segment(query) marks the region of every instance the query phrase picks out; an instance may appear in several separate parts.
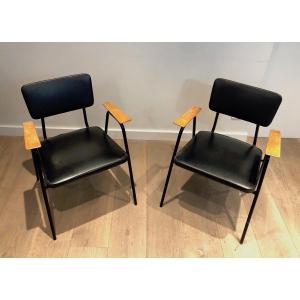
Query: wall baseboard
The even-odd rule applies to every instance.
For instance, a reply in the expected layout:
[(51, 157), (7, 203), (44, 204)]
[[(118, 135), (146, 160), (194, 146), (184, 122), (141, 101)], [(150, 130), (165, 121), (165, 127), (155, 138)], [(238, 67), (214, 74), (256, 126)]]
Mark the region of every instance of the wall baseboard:
[[(140, 129), (126, 129), (127, 136), (129, 139), (144, 140), (175, 140), (178, 134), (178, 130), (162, 130)], [(23, 131), (22, 126), (18, 125), (0, 125), (0, 135), (11, 136), (23, 136)], [(48, 136), (53, 136), (75, 130), (79, 129), (79, 127), (57, 127), (47, 126), (47, 132)], [(232, 131), (215, 131), (244, 141), (247, 141), (248, 133), (244, 131), (230, 132)], [(122, 134), (121, 129), (113, 128), (109, 128), (109, 133), (111, 137), (116, 138), (122, 138)], [(185, 130), (182, 136), (182, 140), (186, 140), (190, 139), (192, 132), (191, 130)], [(40, 126), (36, 126), (40, 136), (42, 136), (42, 130)]]

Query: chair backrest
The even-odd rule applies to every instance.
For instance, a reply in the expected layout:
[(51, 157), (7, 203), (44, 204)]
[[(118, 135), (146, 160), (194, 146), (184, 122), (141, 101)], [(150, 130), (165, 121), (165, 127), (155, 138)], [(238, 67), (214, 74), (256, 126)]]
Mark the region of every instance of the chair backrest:
[(91, 106), (93, 105), (94, 101), (91, 78), (89, 74), (78, 74), (54, 79), (36, 82), (22, 86), (21, 90), (28, 109), (30, 114), (33, 119), (42, 119), (46, 117)]
[(281, 103), (282, 98), (279, 94), (263, 89), (225, 79), (217, 78), (214, 83), (209, 104), (209, 108), (215, 112), (225, 114), (234, 117), (266, 127), (270, 125)]

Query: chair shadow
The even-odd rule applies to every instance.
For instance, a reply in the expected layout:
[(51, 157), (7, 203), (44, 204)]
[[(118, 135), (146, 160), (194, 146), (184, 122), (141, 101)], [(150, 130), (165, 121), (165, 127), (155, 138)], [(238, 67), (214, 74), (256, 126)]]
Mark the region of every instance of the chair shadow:
[[(132, 199), (129, 175), (119, 166), (109, 170), (85, 177), (53, 189), (47, 189), (48, 196), (54, 219), (57, 234), (63, 233), (101, 217), (121, 208), (129, 204)], [(26, 223), (27, 230), (38, 227), (52, 238), (47, 215), (39, 182), (35, 182), (33, 188), (24, 192), (24, 200)], [(24, 162), (23, 165), (27, 170), (34, 174), (34, 167), (30, 160)]]
[[(140, 190), (141, 188), (143, 192), (146, 192), (147, 190), (147, 186), (152, 183), (152, 180), (154, 180), (157, 174), (162, 170), (167, 169), (167, 167), (162, 166), (158, 164), (154, 164), (148, 168), (147, 169), (139, 178), (137, 178), (136, 182), (139, 186)], [(147, 183), (145, 186), (144, 182), (148, 182)]]
[[(181, 190), (171, 197), (168, 197), (168, 191), (165, 199), (163, 208), (160, 208), (157, 199), (161, 197), (165, 179), (160, 183), (158, 188), (153, 193), (150, 197), (149, 205), (174, 218), (188, 225), (215, 237), (222, 238), (221, 234), (217, 231), (211, 230), (211, 226), (208, 226), (207, 222), (203, 222), (203, 218), (227, 228), (235, 232), (241, 204), (241, 196), (239, 191), (200, 175), (193, 173), (181, 187)], [(172, 174), (169, 186), (172, 185), (172, 176), (176, 177), (176, 173), (183, 171), (175, 167), (174, 173)]]
[(30, 174), (35, 175), (35, 171), (32, 159), (27, 159), (29, 160), (25, 160), (22, 164), (23, 166)]

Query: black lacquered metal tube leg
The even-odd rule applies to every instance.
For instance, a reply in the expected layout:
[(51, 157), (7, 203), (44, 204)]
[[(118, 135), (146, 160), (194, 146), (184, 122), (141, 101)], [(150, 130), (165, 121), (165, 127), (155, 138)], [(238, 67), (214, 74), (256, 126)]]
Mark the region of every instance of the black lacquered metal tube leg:
[(264, 178), (267, 168), (269, 162), (270, 156), (266, 155), (265, 155), (262, 166), (261, 172), (257, 189), (254, 194), (255, 195), (249, 212), (244, 229), (242, 235), (240, 242), (240, 244), (243, 244), (252, 216), (257, 200), (259, 195), (260, 191)]
[(124, 142), (126, 153), (127, 151), (128, 159), (128, 165), (130, 178), (132, 190), (133, 194), (134, 204), (137, 205), (136, 193), (135, 189), (135, 185), (133, 175), (131, 161), (129, 150), (126, 134), (125, 129), (123, 124), (120, 124), (121, 126)]
[(34, 150), (33, 153), (34, 158), (37, 164), (37, 168), (40, 180), (40, 183), (42, 191), (44, 201), (48, 217), (52, 234), (53, 240), (56, 240), (56, 235), (55, 228), (53, 220), (50, 206), (45, 185), (41, 171), (39, 164), (38, 165), (39, 157), (38, 150)]
[(39, 181), (39, 176), (38, 167), (36, 159), (34, 152), (34, 150), (31, 150), (33, 163), (34, 165), (35, 172), (37, 181)]
[(133, 194), (134, 204), (137, 205), (136, 193), (135, 189), (135, 185), (133, 175), (131, 163), (130, 156), (128, 160), (128, 165), (130, 177), (131, 185)]
[(257, 193), (256, 193), (251, 206), (246, 222), (242, 235), (240, 242), (240, 244), (243, 244), (248, 228), (249, 225), (251, 220), (252, 216), (257, 200), (259, 194)]
[(172, 156), (166, 180), (162, 196), (160, 203), (160, 207), (164, 206), (163, 205), (164, 200), (168, 185), (172, 170), (174, 162), (174, 159), (177, 152), (181, 137), (182, 133), (184, 129), (185, 128), (181, 128), (178, 135), (177, 139)]
[(47, 194), (46, 189), (42, 183), (41, 182), (41, 186), (44, 200), (48, 217), (51, 229), (53, 240), (56, 240), (56, 234), (53, 220), (51, 212), (51, 209), (49, 203)]

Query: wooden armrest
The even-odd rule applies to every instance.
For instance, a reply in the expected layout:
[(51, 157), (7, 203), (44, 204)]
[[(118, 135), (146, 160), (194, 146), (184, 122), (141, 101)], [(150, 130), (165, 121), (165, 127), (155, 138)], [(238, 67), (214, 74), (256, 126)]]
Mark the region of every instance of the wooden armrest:
[(189, 122), (202, 110), (202, 108), (195, 106), (193, 106), (178, 118), (174, 121), (174, 125), (175, 124), (182, 127), (186, 127)]
[(41, 147), (41, 144), (38, 136), (37, 133), (34, 122), (30, 121), (28, 122), (24, 122), (23, 125), (24, 137), (25, 149), (28, 150), (36, 149)]
[(265, 153), (268, 155), (275, 157), (280, 157), (281, 149), (281, 135), (280, 131), (276, 130), (270, 130), (270, 132), (267, 144)]
[(121, 124), (125, 123), (132, 120), (131, 119), (131, 118), (127, 115), (119, 108), (113, 103), (109, 101), (104, 103), (103, 104), (103, 105), (117, 121), (117, 122)]

